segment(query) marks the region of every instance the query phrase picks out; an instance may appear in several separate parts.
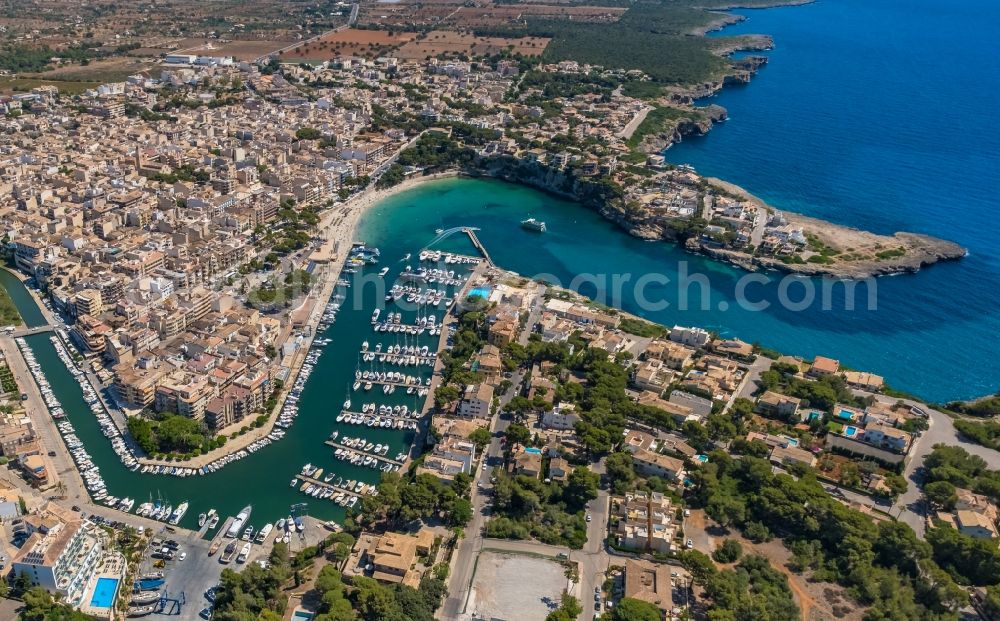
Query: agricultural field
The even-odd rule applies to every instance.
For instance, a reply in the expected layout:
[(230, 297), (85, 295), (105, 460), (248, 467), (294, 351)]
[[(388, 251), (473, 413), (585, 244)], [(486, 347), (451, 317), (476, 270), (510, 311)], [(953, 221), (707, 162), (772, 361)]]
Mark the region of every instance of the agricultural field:
[(483, 6), (465, 6), (461, 3), (448, 0), (440, 0), (432, 2), (403, 2), (391, 4), (366, 4), (361, 11), (359, 22), (386, 29), (399, 28), (454, 27), (460, 29), (524, 26), (528, 20), (566, 20), (581, 23), (607, 23), (616, 21), (627, 9), (622, 7), (568, 5), (557, 2), (547, 3), (528, 3), (512, 5), (508, 4), (490, 3)]
[(494, 5), (483, 7), (463, 7), (448, 19), (448, 23), (460, 28), (481, 28), (523, 24), (531, 20), (564, 20), (579, 23), (609, 23), (617, 21), (627, 9), (618, 7), (562, 6), (543, 5)]
[(398, 32), (379, 30), (364, 30), (348, 29), (328, 33), (317, 39), (285, 52), (280, 56), (283, 62), (306, 61), (323, 61), (345, 56), (355, 56), (374, 57), (383, 55), (416, 38), (417, 33), (409, 32)]
[(449, 56), (461, 54), (468, 56), (491, 55), (507, 50), (527, 56), (537, 56), (543, 53), (550, 39), (541, 37), (508, 38), (504, 37), (481, 37), (468, 33), (462, 33), (451, 31), (432, 31), (402, 46), (396, 53), (400, 58), (418, 60), (433, 58), (443, 54)]

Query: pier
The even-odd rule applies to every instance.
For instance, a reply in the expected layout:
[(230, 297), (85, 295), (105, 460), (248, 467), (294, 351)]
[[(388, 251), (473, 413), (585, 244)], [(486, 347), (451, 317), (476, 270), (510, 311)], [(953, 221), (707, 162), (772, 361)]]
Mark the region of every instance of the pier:
[(405, 464), (405, 462), (363, 451), (357, 448), (350, 447), (332, 440), (326, 440), (325, 444), (335, 448), (342, 449), (363, 456), (369, 456), (381, 462), (391, 464), (402, 468)]
[(491, 267), (495, 265), (485, 247), (474, 232), (476, 229), (469, 227), (464, 227), (464, 232), (466, 232), (474, 246), (483, 256), (485, 260)]
[[(416, 388), (414, 389), (426, 388), (422, 381), (419, 383), (395, 382), (395, 381), (360, 378), (355, 380), (364, 384), (368, 382), (374, 385), (388, 385), (401, 388)], [(359, 386), (359, 391), (364, 391), (364, 386)]]
[(456, 227), (439, 232), (437, 236), (432, 241), (427, 244), (428, 247), (456, 233), (463, 232), (467, 234), (473, 245), (491, 267), (495, 265), (485, 247), (479, 239), (475, 232), (479, 228), (463, 226), (464, 227)]
[[(301, 482), (306, 483), (313, 484), (325, 489), (330, 489), (337, 493), (343, 493), (346, 495), (356, 497), (360, 499), (363, 498), (363, 495), (348, 489), (327, 483), (302, 474), (297, 475), (297, 477)], [(332, 497), (325, 499), (333, 502)]]
[(433, 365), (437, 355), (433, 355), (401, 354), (391, 354), (384, 352), (377, 352), (373, 350), (366, 350), (362, 349), (359, 353), (363, 356), (368, 355), (374, 355), (376, 359), (367, 361), (372, 363), (377, 362), (381, 364), (393, 364), (401, 366), (414, 366), (407, 361), (411, 358), (415, 358), (415, 365)]
[[(346, 417), (355, 416), (365, 418), (369, 418), (385, 420), (390, 420), (394, 422), (400, 421), (407, 422), (417, 422), (420, 417), (398, 416), (387, 414), (380, 414), (376, 412), (368, 413), (357, 412), (343, 409), (341, 413), (345, 415), (345, 419), (344, 419), (339, 422), (346, 424), (352, 424), (347, 421)], [(360, 426), (368, 426), (363, 423), (356, 423)], [(375, 428), (374, 424), (372, 427)]]

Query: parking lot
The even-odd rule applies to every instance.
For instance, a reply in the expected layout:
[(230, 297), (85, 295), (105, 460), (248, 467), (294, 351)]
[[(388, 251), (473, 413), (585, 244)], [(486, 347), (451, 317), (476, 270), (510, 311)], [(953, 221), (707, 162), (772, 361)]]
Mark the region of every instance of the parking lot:
[(560, 604), (562, 593), (568, 585), (564, 567), (559, 563), (543, 558), (498, 552), (484, 551), (479, 555), (469, 607), (479, 618), (517, 619), (527, 621), (541, 621)]
[[(199, 618), (199, 612), (209, 604), (204, 594), (209, 588), (217, 585), (222, 569), (228, 566), (219, 562), (219, 554), (208, 556), (210, 541), (192, 538), (186, 540), (176, 539), (179, 545), (177, 553), (173, 560), (164, 561), (164, 568), (156, 568), (148, 553), (144, 558), (142, 572), (153, 571), (163, 571), (165, 583), (161, 590), (167, 598), (167, 603), (162, 612), (152, 614), (147, 618), (154, 619), (161, 618), (182, 621), (194, 621)], [(179, 560), (182, 552), (186, 557), (183, 561)]]

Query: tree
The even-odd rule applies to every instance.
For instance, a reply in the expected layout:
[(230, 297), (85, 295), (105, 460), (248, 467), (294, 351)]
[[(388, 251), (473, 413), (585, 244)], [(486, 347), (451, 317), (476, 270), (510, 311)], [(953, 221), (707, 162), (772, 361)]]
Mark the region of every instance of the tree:
[(635, 473), (632, 455), (627, 452), (617, 452), (609, 454), (605, 461), (606, 474), (613, 487), (615, 493), (622, 494), (630, 489), (631, 485), (635, 478)]
[(731, 539), (725, 539), (721, 545), (712, 553), (712, 558), (718, 562), (726, 564), (735, 562), (742, 556), (742, 546), (738, 541)]
[(611, 617), (613, 621), (661, 621), (662, 617), (660, 610), (655, 605), (641, 600), (630, 598), (623, 598), (613, 610)]
[(957, 502), (957, 496), (956, 487), (951, 483), (943, 480), (927, 483), (924, 487), (924, 493), (930, 503), (945, 510), (952, 510)]
[(456, 498), (452, 504), (450, 513), (452, 526), (464, 526), (472, 519), (473, 513), (473, 508), (471, 503), (468, 499), (462, 498)]
[(477, 447), (480, 450), (489, 444), (492, 438), (492, 435), (487, 427), (479, 427), (470, 434), (469, 438)]
[(704, 585), (717, 571), (713, 562), (706, 554), (696, 550), (691, 550), (683, 553), (680, 560), (682, 564), (690, 573), (694, 582), (698, 584)]
[(531, 436), (530, 430), (525, 426), (521, 424), (510, 424), (505, 431), (505, 436), (507, 440), (508, 449), (512, 450), (515, 445), (525, 446), (530, 442)]
[(569, 475), (563, 496), (568, 508), (571, 512), (583, 509), (586, 504), (597, 497), (599, 478), (597, 474), (582, 466), (574, 469)]
[(894, 498), (904, 494), (908, 488), (908, 484), (904, 477), (898, 474), (890, 473), (884, 476), (884, 481), (889, 490), (890, 496)]

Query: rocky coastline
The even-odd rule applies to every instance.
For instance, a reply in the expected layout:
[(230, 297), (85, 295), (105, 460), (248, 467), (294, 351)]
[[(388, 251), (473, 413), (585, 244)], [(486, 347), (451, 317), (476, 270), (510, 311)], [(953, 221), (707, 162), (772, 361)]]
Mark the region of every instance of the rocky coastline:
[[(708, 244), (696, 237), (685, 236), (658, 218), (632, 216), (622, 199), (608, 196), (603, 185), (534, 163), (529, 163), (510, 158), (488, 160), (482, 167), (461, 171), (465, 175), (475, 177), (489, 177), (529, 186), (582, 204), (594, 210), (629, 234), (640, 239), (681, 244), (686, 251), (705, 256), (751, 272), (772, 271), (799, 275), (854, 280), (883, 276), (912, 273), (939, 262), (961, 259), (968, 251), (956, 243), (921, 234), (898, 232), (892, 235), (881, 235), (793, 213), (783, 212), (789, 221), (803, 226), (824, 240), (852, 247), (866, 247), (904, 250), (901, 255), (869, 260), (838, 261), (833, 263), (787, 263), (773, 257), (755, 255)], [(740, 190), (749, 200), (760, 201), (737, 186), (726, 184), (726, 191)]]

